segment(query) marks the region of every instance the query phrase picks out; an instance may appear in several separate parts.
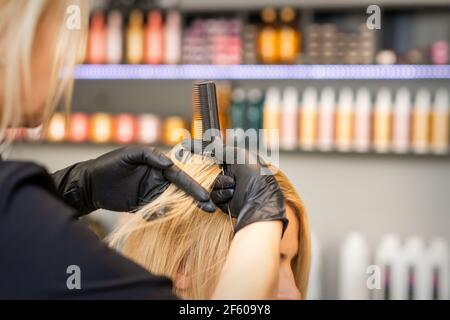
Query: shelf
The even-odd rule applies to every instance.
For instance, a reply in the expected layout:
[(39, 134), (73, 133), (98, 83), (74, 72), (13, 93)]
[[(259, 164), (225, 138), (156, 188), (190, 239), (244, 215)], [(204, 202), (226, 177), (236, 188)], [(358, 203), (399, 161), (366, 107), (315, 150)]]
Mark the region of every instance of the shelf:
[(80, 80), (196, 80), (200, 79), (223, 80), (324, 80), (401, 80), (438, 79), (450, 79), (450, 65), (78, 65), (75, 70), (75, 79)]

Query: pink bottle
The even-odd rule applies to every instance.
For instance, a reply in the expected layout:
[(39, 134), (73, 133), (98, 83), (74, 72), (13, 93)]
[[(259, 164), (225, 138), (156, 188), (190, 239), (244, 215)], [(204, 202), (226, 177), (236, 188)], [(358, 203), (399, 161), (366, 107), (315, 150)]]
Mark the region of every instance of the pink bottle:
[(88, 38), (88, 47), (86, 57), (86, 62), (90, 64), (102, 64), (106, 62), (106, 41), (105, 20), (102, 12), (97, 12), (92, 15), (91, 21)]
[(164, 35), (163, 30), (162, 17), (161, 12), (156, 10), (152, 10), (148, 15), (148, 19), (146, 28), (145, 33), (145, 55), (144, 59), (145, 63), (152, 64), (161, 64), (163, 61), (164, 55), (163, 57), (164, 49), (163, 47), (164, 43)]

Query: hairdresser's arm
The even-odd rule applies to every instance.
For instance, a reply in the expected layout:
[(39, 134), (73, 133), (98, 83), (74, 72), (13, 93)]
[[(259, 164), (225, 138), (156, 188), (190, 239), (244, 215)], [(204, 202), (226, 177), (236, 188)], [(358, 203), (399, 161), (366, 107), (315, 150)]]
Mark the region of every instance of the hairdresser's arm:
[(278, 279), (278, 274), (280, 251), (280, 243), (282, 232), (282, 223), (279, 221), (264, 221), (249, 225), (237, 232), (232, 242), (227, 259), (223, 268), (216, 288), (212, 297), (214, 299), (273, 299)]

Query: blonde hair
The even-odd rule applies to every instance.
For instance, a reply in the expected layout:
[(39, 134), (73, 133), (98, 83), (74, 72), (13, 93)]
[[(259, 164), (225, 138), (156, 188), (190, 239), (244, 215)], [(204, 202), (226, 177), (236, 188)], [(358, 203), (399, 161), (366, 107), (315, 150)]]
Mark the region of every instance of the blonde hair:
[[(140, 209), (125, 223), (117, 228), (108, 239), (110, 245), (154, 274), (165, 276), (175, 281), (180, 275), (187, 280), (187, 290), (174, 286), (174, 292), (182, 298), (191, 299), (207, 299), (211, 297), (226, 258), (233, 235), (233, 225), (236, 221), (223, 212), (208, 214), (197, 208), (194, 200), (172, 184), (160, 197)], [(297, 286), (305, 298), (307, 292), (310, 258), (310, 239), (308, 222), (304, 206), (286, 176), (278, 170), (275, 176), (285, 196), (286, 202), (293, 207), (299, 219), (300, 230), (299, 235), (299, 250), (297, 258), (292, 265)], [(209, 191), (211, 189), (216, 178), (222, 170), (209, 158), (184, 152), (180, 147), (175, 147), (170, 154), (171, 158), (185, 171)], [(174, 155), (183, 153), (180, 161)]]
[[(32, 83), (31, 66), (32, 50), (38, 35), (38, 30), (44, 20), (55, 19), (60, 22), (52, 62), (50, 84), (44, 114), (44, 121), (48, 119), (63, 95), (65, 95), (65, 105), (67, 112), (70, 106), (73, 84), (72, 72), (78, 56), (85, 42), (88, 19), (88, 0), (0, 0), (0, 75), (3, 80), (3, 98), (0, 102), (0, 141), (5, 137), (5, 131), (9, 126), (13, 127), (17, 126), (22, 116), (21, 110), (29, 107), (31, 103)], [(80, 10), (80, 30), (71, 30), (66, 23), (69, 6), (77, 6)]]

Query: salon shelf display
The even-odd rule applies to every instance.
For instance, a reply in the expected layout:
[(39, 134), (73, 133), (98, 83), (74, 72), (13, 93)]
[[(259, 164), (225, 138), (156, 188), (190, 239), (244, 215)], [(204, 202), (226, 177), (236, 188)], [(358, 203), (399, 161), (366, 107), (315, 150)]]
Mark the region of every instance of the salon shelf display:
[(240, 80), (250, 79), (261, 80), (339, 80), (391, 80), (450, 79), (450, 65), (78, 65), (75, 70), (75, 79), (82, 80), (176, 80), (217, 79)]

